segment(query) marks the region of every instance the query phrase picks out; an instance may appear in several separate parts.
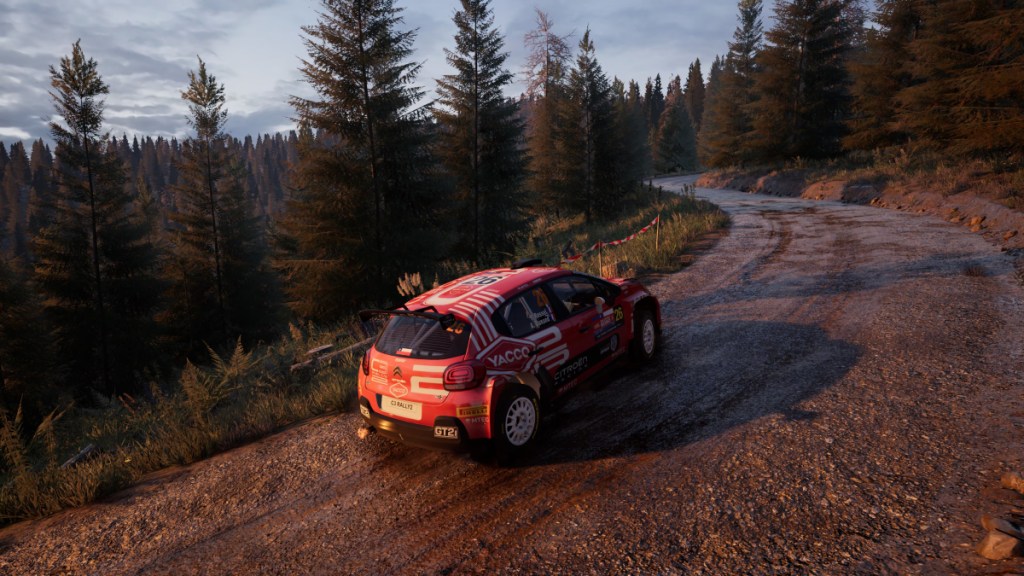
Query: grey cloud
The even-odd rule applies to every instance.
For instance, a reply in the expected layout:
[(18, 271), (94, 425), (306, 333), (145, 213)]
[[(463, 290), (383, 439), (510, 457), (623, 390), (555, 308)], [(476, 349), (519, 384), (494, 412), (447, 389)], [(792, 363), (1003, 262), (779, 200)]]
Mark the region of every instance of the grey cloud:
[[(70, 52), (71, 43), (80, 38), (87, 56), (94, 58), (112, 91), (107, 98), (107, 129), (132, 135), (180, 135), (188, 131), (179, 95), (187, 81), (187, 72), (196, 67), (196, 54), (213, 62), (218, 43), (227, 38), (254, 11), (279, 6), (308, 12), (307, 24), (316, 22), (319, 0), (186, 0), (174, 5), (172, 21), (157, 22), (146, 10), (126, 0), (59, 2), (55, 0), (8, 0), (0, 19), (5, 34), (0, 39), (0, 78), (4, 78), (5, 105), (0, 110), (0, 126), (17, 127), (37, 137), (48, 137), (48, 129), (40, 118), (50, 114), (48, 67)], [(608, 75), (643, 82), (649, 74), (684, 74), (690, 61), (700, 56), (705, 72), (714, 54), (723, 53), (736, 23), (735, 4), (670, 0), (645, 0), (639, 8), (623, 8), (624, 4), (599, 1), (544, 0), (542, 8), (553, 17), (558, 33), (574, 33), (572, 49), (589, 23), (601, 63)], [(292, 123), (294, 112), (288, 103), (291, 95), (310, 96), (311, 88), (303, 82), (298, 70), (305, 53), (300, 48), (290, 69), (269, 71), (282, 77), (269, 93), (244, 94), (228, 85), (229, 130), (233, 135), (262, 134)], [(418, 29), (412, 59), (424, 65), (415, 83), (431, 95), (436, 79), (450, 72), (442, 50), (454, 45), (451, 17), (459, 5), (458, 1), (399, 0), (396, 4), (405, 8), (403, 29)], [(496, 26), (505, 34), (506, 67), (518, 75), (526, 58), (523, 36), (536, 25), (533, 3), (493, 1)], [(266, 30), (268, 43), (286, 34), (301, 36), (299, 28)], [(522, 83), (508, 89), (510, 94), (522, 91)], [(226, 72), (220, 69), (214, 71), (220, 79)]]
[(226, 131), (232, 135), (240, 139), (247, 135), (255, 136), (279, 131), (283, 125), (293, 125), (292, 117), (295, 110), (284, 102), (276, 105), (269, 105), (249, 114), (239, 114), (229, 115)]
[(48, 100), (40, 106), (36, 104), (19, 104), (0, 107), (0, 126), (20, 128), (30, 135), (30, 140), (41, 138), (49, 138), (48, 116), (53, 112)]

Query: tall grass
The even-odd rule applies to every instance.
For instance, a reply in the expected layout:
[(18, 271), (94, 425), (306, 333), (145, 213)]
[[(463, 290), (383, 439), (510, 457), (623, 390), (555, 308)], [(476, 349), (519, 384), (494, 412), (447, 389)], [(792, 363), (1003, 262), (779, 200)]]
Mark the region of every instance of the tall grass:
[(601, 276), (601, 264), (621, 263), (635, 274), (672, 271), (679, 268), (681, 255), (693, 241), (707, 232), (725, 226), (729, 218), (712, 204), (695, 198), (692, 194), (678, 195), (666, 193), (656, 194), (652, 192), (649, 196), (650, 201), (634, 207), (616, 221), (585, 224), (582, 215), (568, 218), (540, 218), (533, 224), (523, 257), (538, 257), (548, 263), (558, 262), (567, 246), (576, 252), (583, 252), (598, 241), (607, 242), (622, 239), (640, 230), (660, 215), (660, 224), (634, 239), (618, 246), (609, 246), (587, 253), (580, 259), (563, 265), (568, 268)]
[[(84, 504), (138, 481), (144, 474), (170, 466), (187, 464), (308, 417), (346, 408), (354, 398), (358, 350), (343, 356), (329, 369), (292, 371), (291, 366), (306, 359), (306, 351), (329, 342), (343, 348), (354, 342), (352, 327), (340, 326), (330, 329), (292, 327), (289, 334), (273, 344), (246, 351), (240, 343), (222, 354), (211, 350), (208, 368), (189, 363), (169, 390), (153, 383), (146, 398), (97, 399), (96, 406), (48, 416), (27, 442), (21, 428), (20, 412), (12, 418), (0, 409), (0, 447), (5, 465), (0, 471), (0, 523), (47, 515), (63, 508)], [(84, 460), (63, 468), (60, 461), (90, 444), (96, 448)]]
[[(362, 337), (356, 325), (325, 328), (291, 325), (289, 333), (273, 343), (246, 350), (240, 342), (226, 351), (209, 350), (209, 361), (201, 365), (189, 362), (172, 383), (153, 382), (141, 397), (96, 398), (89, 406), (68, 407), (45, 418), (31, 436), (24, 434), (20, 410), (14, 417), (0, 410), (0, 524), (48, 515), (61, 509), (85, 504), (138, 481), (145, 474), (170, 466), (187, 464), (312, 416), (351, 407), (354, 397), (359, 348), (334, 359), (331, 367), (292, 369), (308, 360), (307, 351), (328, 343), (344, 350)], [(581, 218), (539, 219), (532, 228), (528, 244), (516, 258), (539, 256), (551, 264), (570, 240), (581, 251), (598, 240), (613, 241), (638, 231), (660, 213), (662, 220), (659, 231), (652, 230), (632, 242), (602, 251), (604, 262), (622, 261), (638, 272), (678, 269), (678, 257), (688, 243), (708, 230), (725, 225), (726, 216), (706, 202), (651, 190), (634, 201), (633, 207), (617, 221), (586, 225)], [(596, 251), (573, 263), (572, 268), (600, 275)], [(422, 289), (425, 281), (415, 274), (400, 279), (400, 288), (410, 294)], [(473, 271), (468, 263), (451, 262), (443, 275), (454, 277)], [(89, 444), (94, 448), (82, 459), (67, 465), (62, 465)]]

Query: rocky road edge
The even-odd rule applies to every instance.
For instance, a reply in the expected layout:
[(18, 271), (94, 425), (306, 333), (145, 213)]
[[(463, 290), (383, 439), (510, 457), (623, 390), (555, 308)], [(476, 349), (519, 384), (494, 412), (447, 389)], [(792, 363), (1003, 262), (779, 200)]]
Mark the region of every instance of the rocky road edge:
[(1018, 277), (1024, 284), (1024, 213), (1007, 207), (967, 191), (957, 194), (947, 195), (927, 190), (906, 188), (892, 184), (875, 184), (839, 179), (810, 182), (802, 170), (785, 170), (768, 172), (746, 171), (711, 172), (701, 175), (697, 181), (697, 186), (718, 189), (728, 189), (786, 197), (798, 197), (814, 200), (831, 200), (934, 215), (950, 222), (966, 226), (973, 232), (982, 234), (986, 239), (1012, 254), (1017, 264)]

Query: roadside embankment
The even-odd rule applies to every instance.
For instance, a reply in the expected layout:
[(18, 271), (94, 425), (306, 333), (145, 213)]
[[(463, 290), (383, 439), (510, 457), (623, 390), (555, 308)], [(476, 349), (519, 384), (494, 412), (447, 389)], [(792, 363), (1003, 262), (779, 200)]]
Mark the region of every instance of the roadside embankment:
[(854, 204), (863, 204), (911, 212), (932, 214), (951, 222), (965, 226), (1008, 251), (1024, 250), (1024, 212), (1010, 208), (976, 193), (970, 189), (954, 193), (938, 192), (923, 184), (861, 179), (823, 178), (800, 169), (780, 170), (751, 169), (746, 171), (734, 170), (707, 172), (698, 179), (697, 185), (705, 188), (728, 189), (786, 197), (801, 197), (806, 199), (831, 200)]

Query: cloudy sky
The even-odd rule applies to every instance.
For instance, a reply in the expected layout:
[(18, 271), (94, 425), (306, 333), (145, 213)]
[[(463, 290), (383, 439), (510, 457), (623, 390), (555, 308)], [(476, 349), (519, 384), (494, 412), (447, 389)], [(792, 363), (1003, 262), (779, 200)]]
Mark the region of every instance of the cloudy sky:
[[(0, 141), (48, 138), (46, 119), (52, 113), (48, 69), (71, 51), (72, 44), (79, 39), (86, 56), (94, 59), (111, 92), (106, 99), (105, 127), (116, 135), (187, 136), (186, 109), (179, 96), (187, 82), (187, 71), (197, 69), (197, 55), (206, 62), (208, 71), (225, 85), (229, 120), (226, 130), (237, 137), (288, 130), (293, 126), (288, 96), (311, 94), (297, 70), (305, 54), (301, 26), (315, 23), (321, 0), (0, 0), (0, 111)], [(559, 34), (573, 34), (572, 47), (589, 25), (597, 56), (607, 75), (641, 82), (660, 73), (665, 83), (676, 74), (684, 76), (691, 61), (700, 57), (704, 74), (715, 55), (723, 53), (736, 25), (736, 3), (701, 0), (641, 0), (635, 3), (618, 0), (491, 0), (496, 25), (505, 35), (509, 69), (520, 74), (525, 58), (523, 35), (535, 26), (535, 7), (549, 13)], [(414, 59), (424, 64), (417, 83), (429, 92), (438, 77), (450, 73), (443, 50), (453, 45), (455, 27), (451, 20), (459, 0), (396, 0), (396, 6), (404, 7), (404, 29), (418, 28)], [(522, 83), (509, 88), (508, 95), (519, 95)]]

